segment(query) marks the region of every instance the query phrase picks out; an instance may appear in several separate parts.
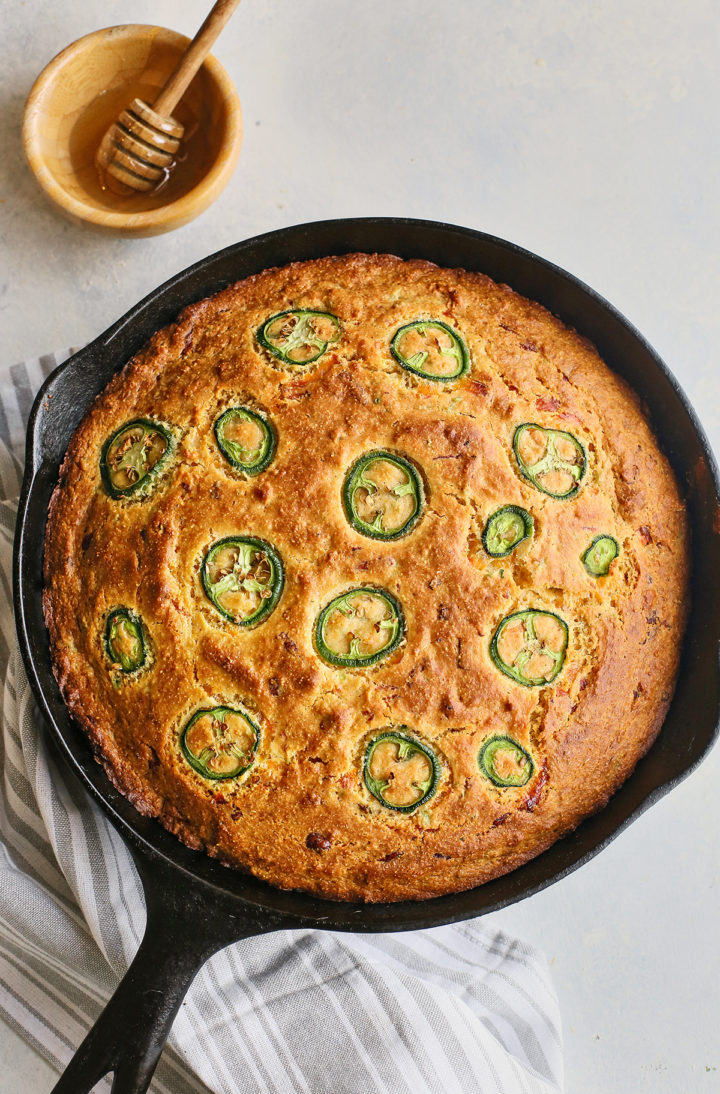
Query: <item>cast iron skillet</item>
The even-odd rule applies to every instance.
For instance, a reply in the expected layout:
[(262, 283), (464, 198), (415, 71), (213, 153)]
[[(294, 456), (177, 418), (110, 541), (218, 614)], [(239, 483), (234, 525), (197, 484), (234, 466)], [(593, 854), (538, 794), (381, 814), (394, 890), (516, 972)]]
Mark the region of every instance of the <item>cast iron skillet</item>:
[[(114, 1072), (113, 1094), (142, 1094), (146, 1089), (178, 1008), (196, 972), (212, 953), (236, 940), (279, 929), (306, 927), (369, 932), (426, 928), (491, 912), (533, 894), (589, 860), (629, 823), (690, 772), (709, 749), (717, 729), (720, 680), (718, 670), (720, 557), (718, 475), (709, 445), (690, 406), (667, 368), (636, 330), (602, 298), (569, 274), (519, 247), (479, 232), (439, 223), (404, 219), (354, 219), (314, 223), (282, 229), (232, 246), (183, 271), (147, 297), (95, 341), (58, 368), (39, 392), (29, 422), (26, 466), (15, 541), (15, 607), (18, 636), (30, 682), (58, 750), (130, 846), (144, 886), (148, 913), (145, 937), (127, 974), (57, 1085), (57, 1094), (83, 1094), (108, 1072)], [(483, 272), (541, 303), (594, 342), (609, 366), (626, 378), (649, 406), (656, 431), (686, 493), (693, 532), (693, 606), (676, 695), (656, 744), (604, 810), (524, 867), (474, 890), (428, 901), (367, 905), (333, 902), (297, 892), (284, 892), (227, 868), (183, 846), (155, 821), (142, 817), (113, 787), (92, 757), (86, 738), (69, 717), (53, 677), (41, 605), (43, 543), (48, 501), (71, 434), (109, 378), (161, 327), (174, 319), (183, 307), (267, 266), (353, 251), (384, 252)]]

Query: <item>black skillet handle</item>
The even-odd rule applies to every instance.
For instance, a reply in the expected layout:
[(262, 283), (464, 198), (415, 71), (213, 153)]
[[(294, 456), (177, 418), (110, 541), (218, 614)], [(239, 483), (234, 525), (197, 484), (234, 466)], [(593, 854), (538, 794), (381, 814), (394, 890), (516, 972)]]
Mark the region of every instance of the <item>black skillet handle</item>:
[(95, 1025), (88, 1033), (51, 1094), (88, 1094), (100, 1079), (114, 1072), (112, 1094), (145, 1094), (178, 1010), (197, 972), (212, 954), (234, 941), (269, 931), (280, 925), (264, 920), (239, 920), (236, 905), (233, 910), (217, 907), (223, 898), (206, 886), (184, 885), (160, 862), (148, 863), (134, 855), (142, 877), (147, 901), (147, 923), (144, 936), (133, 962)]

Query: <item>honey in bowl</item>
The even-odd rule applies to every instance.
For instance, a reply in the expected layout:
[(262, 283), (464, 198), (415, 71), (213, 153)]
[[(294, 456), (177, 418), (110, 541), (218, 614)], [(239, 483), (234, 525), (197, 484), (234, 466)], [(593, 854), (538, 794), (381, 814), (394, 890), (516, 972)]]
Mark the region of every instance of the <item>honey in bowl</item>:
[(239, 153), (242, 135), (241, 112), (236, 90), (221, 64), (209, 55), (183, 95), (173, 114), (186, 127), (176, 165), (164, 185), (152, 191), (118, 195), (98, 177), (94, 159), (104, 134), (136, 96), (153, 103), (188, 44), (188, 38), (164, 28), (132, 24), (98, 30), (71, 44), (49, 63), (38, 78), (28, 98), (23, 125), (23, 142), (28, 162), (45, 194), (66, 213), (93, 225), (127, 235), (153, 235), (179, 227), (203, 212), (221, 193), (231, 176)]
[(184, 127), (185, 132), (172, 169), (165, 172), (157, 187), (145, 192), (125, 189), (96, 165), (97, 150), (106, 131), (133, 98), (138, 97), (151, 103), (161, 88), (142, 82), (129, 87), (103, 91), (89, 104), (78, 118), (69, 135), (69, 156), (73, 171), (84, 191), (95, 204), (111, 209), (121, 208), (131, 212), (141, 212), (158, 208), (178, 199), (196, 186), (209, 170), (216, 155), (211, 133), (206, 126), (201, 124), (187, 95), (175, 108), (174, 116)]

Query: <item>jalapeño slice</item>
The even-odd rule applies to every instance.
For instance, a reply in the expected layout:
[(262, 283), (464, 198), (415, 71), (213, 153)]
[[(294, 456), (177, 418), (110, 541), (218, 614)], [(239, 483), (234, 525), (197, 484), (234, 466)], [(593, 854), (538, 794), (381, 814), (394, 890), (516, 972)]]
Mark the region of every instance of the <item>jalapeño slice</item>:
[(540, 491), (556, 499), (569, 499), (577, 493), (587, 465), (586, 453), (581, 443), (569, 432), (545, 427), (532, 423), (524, 423), (516, 428), (513, 438), (513, 449), (521, 474)]
[(312, 310), (298, 309), (283, 312), (272, 316), (264, 322), (257, 332), (258, 342), (280, 361), (293, 365), (305, 365), (317, 361), (326, 351), (330, 345), (340, 339), (341, 325), (337, 316), (327, 312)]
[(180, 737), (180, 744), (183, 755), (194, 770), (207, 779), (233, 779), (244, 773), (252, 765), (259, 741), (259, 728), (244, 711), (228, 707), (220, 706), (197, 711), (184, 728)]
[(136, 419), (124, 425), (108, 439), (102, 451), (100, 462), (101, 473), (106, 487), (110, 495), (115, 498), (127, 496), (147, 487), (173, 450), (174, 444), (172, 436), (168, 429), (156, 422), (146, 419)]
[(244, 627), (254, 626), (266, 618), (276, 606), (284, 585), (284, 573), (281, 560), (272, 545), (258, 537), (225, 537), (213, 544), (204, 557), (201, 568), (201, 580), (206, 596), (222, 615), (231, 622)]
[(519, 544), (532, 535), (534, 527), (533, 517), (526, 509), (513, 505), (507, 505), (495, 511), (489, 518), (482, 533), (482, 544), (487, 554), (495, 558), (502, 558), (508, 556)]
[(423, 498), (422, 482), (416, 469), (406, 459), (381, 449), (364, 455), (353, 464), (343, 485), (343, 503), (348, 520), (358, 532), (373, 539), (392, 540), (408, 534), (420, 516)]
[(141, 619), (127, 608), (121, 607), (112, 611), (108, 617), (105, 630), (105, 646), (107, 654), (114, 667), (127, 674), (135, 672), (143, 666), (146, 660), (147, 652)]
[(612, 561), (619, 555), (619, 546), (617, 540), (609, 535), (600, 535), (595, 537), (581, 557), (583, 563), (588, 573), (595, 577), (608, 575)]
[(493, 736), (486, 741), (478, 756), (478, 764), (483, 774), (497, 787), (522, 787), (528, 783), (534, 772), (534, 764), (530, 754), (517, 742), (508, 736)]
[(498, 625), (490, 645), (490, 656), (499, 670), (518, 683), (528, 687), (543, 686), (553, 681), (562, 669), (568, 645), (568, 626), (560, 617), (548, 611), (537, 609), (527, 609), (507, 615)]
[(429, 746), (408, 735), (406, 726), (400, 726), (397, 731), (384, 732), (369, 742), (366, 750), (362, 777), (368, 790), (384, 807), (403, 813), (409, 813), (425, 803), (435, 794), (440, 776), (440, 764)]
[(232, 466), (250, 476), (256, 475), (267, 468), (273, 457), (275, 449), (275, 435), (270, 423), (249, 407), (235, 406), (225, 411), (214, 423), (214, 430), (218, 446), (223, 455)]
[(396, 331), (391, 343), (391, 352), (402, 367), (426, 379), (437, 381), (455, 380), (466, 373), (470, 366), (469, 354), (462, 336), (448, 325), (438, 320), (417, 320), (403, 326)]
[(353, 668), (372, 665), (395, 650), (404, 638), (404, 621), (400, 604), (389, 592), (371, 587), (359, 587), (337, 596), (325, 606), (318, 618), (315, 630), (316, 649), (324, 660), (334, 666)]

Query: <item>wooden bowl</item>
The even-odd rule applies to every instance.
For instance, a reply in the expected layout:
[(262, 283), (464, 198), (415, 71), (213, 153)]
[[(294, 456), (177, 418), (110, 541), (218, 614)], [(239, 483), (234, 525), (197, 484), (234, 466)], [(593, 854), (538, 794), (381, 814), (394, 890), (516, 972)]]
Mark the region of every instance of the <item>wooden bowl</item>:
[(160, 27), (133, 24), (100, 29), (74, 42), (55, 57), (39, 75), (27, 100), (23, 125), (23, 144), (29, 165), (47, 196), (70, 216), (120, 234), (145, 236), (163, 233), (183, 225), (202, 213), (222, 192), (236, 165), (242, 138), (242, 113), (237, 93), (226, 71), (212, 56), (207, 58), (174, 113), (186, 128), (177, 163), (164, 186), (153, 192), (119, 196), (103, 185), (95, 164), (95, 152), (104, 132), (136, 95), (151, 103), (189, 41), (184, 35)]

